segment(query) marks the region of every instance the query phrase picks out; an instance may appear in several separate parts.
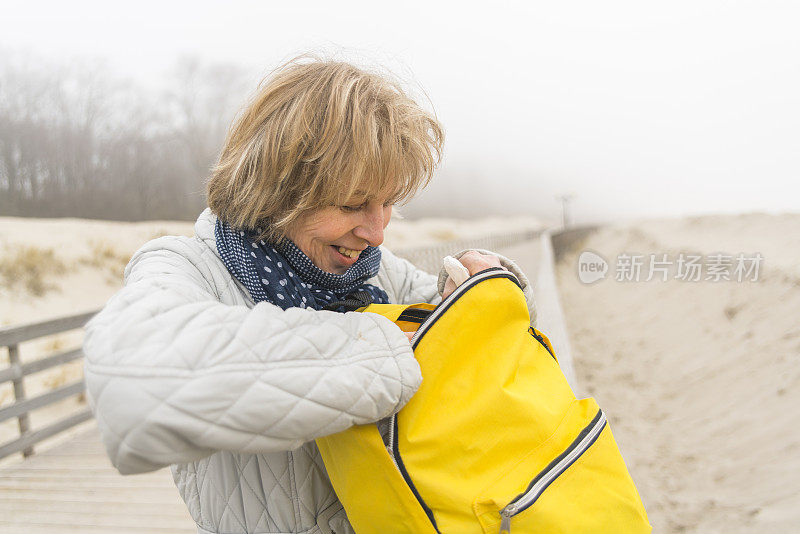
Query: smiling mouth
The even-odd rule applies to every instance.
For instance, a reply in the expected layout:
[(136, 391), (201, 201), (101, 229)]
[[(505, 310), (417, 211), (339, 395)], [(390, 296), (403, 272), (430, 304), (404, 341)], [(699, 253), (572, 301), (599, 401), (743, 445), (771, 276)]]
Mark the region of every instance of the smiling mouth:
[(343, 247), (335, 245), (331, 245), (338, 254), (349, 260), (353, 260), (358, 258), (362, 251), (358, 250), (350, 249)]

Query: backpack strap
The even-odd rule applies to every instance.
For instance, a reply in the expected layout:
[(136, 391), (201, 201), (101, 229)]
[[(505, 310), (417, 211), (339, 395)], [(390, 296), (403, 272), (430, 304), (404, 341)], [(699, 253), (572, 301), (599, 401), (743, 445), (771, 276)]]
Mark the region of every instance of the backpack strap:
[(403, 332), (412, 332), (416, 331), (432, 312), (436, 306), (432, 304), (421, 303), (419, 304), (406, 305), (392, 304), (371, 304), (357, 311), (373, 313), (382, 315), (398, 325)]
[[(332, 302), (323, 307), (322, 309), (328, 311), (340, 311), (342, 312), (355, 311), (370, 305), (373, 301), (373, 297), (368, 291), (355, 291), (346, 295), (343, 300)], [(345, 308), (342, 310), (339, 308)]]

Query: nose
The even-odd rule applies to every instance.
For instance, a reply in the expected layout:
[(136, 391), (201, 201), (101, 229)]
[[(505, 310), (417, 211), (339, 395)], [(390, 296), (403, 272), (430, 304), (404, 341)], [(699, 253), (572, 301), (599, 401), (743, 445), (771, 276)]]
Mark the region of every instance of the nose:
[(384, 229), (388, 221), (386, 219), (386, 211), (382, 204), (373, 202), (362, 212), (362, 217), (360, 222), (353, 231), (354, 235), (366, 241), (371, 246), (376, 247), (383, 243), (384, 237)]

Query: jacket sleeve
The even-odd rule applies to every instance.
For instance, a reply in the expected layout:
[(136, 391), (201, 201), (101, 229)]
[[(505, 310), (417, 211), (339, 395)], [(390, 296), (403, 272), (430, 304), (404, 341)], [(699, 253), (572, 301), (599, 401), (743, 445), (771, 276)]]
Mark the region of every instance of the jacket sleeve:
[[(480, 253), (484, 254), (497, 256), (500, 261), (501, 265), (515, 275), (520, 282), (527, 304), (531, 320), (530, 324), (535, 327), (537, 319), (537, 313), (534, 295), (532, 285), (527, 277), (514, 261), (498, 253), (482, 249), (465, 249), (453, 255), (457, 259), (470, 250), (475, 250)], [(442, 268), (439, 273), (437, 286), (439, 293), (443, 292), (446, 281), (448, 277), (446, 270)]]
[(293, 449), (310, 440), (359, 424), (376, 421), (399, 410), (419, 387), (422, 376), (406, 336), (389, 320), (377, 314), (341, 313), (295, 308), (284, 311), (269, 303), (259, 303), (252, 307), (222, 304), (190, 238), (160, 238), (137, 252), (125, 270), (125, 285), (87, 325), (84, 346), (87, 393), (112, 463), (124, 474), (151, 471), (170, 464), (196, 460), (219, 450), (258, 453)]

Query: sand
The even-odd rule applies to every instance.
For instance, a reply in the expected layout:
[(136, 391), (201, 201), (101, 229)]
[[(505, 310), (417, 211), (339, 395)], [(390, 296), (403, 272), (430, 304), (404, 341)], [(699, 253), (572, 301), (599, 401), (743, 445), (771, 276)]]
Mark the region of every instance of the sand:
[[(610, 423), (657, 532), (800, 532), (800, 291), (800, 215), (744, 215), (632, 221), (605, 226), (575, 245), (556, 267), (580, 391), (593, 395), (609, 414)], [(764, 258), (757, 282), (654, 280), (618, 282), (614, 279), (617, 254), (666, 254), (675, 260), (680, 252), (762, 254)], [(587, 286), (577, 277), (577, 255), (587, 248), (602, 255), (612, 265), (608, 278)]]

